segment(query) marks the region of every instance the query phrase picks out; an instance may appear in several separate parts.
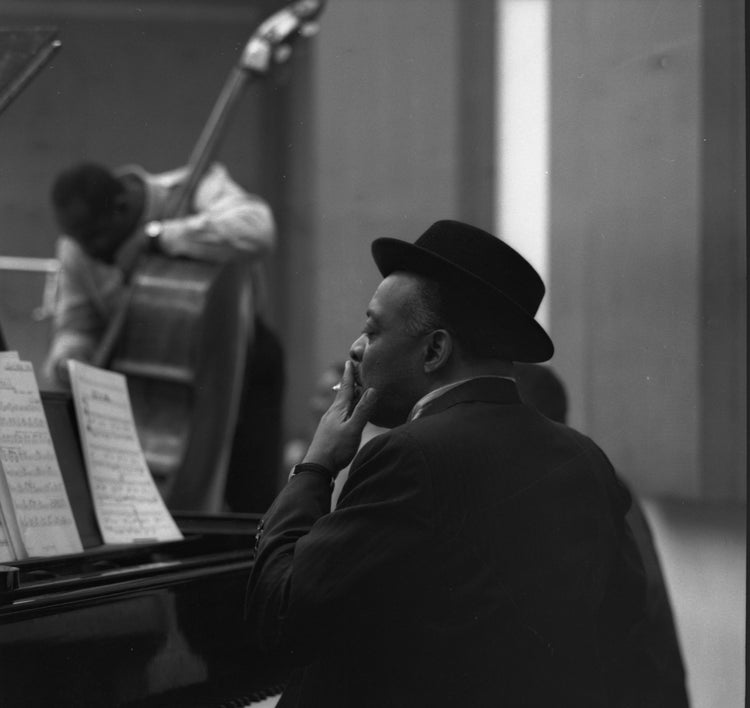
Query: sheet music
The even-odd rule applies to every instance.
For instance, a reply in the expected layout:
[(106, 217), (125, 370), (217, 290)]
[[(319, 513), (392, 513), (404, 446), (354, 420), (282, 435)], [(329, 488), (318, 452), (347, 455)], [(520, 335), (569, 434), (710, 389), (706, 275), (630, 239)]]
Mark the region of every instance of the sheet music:
[[(8, 533), (1, 507), (0, 510), (0, 563), (15, 559), (15, 554), (10, 544)], [(4, 361), (13, 359), (18, 360), (18, 353), (14, 351), (0, 351), (0, 367)]]
[(10, 545), (7, 533), (5, 529), (4, 521), (0, 518), (0, 563), (15, 560), (15, 555)]
[(70, 361), (69, 366), (70, 378), (95, 511), (104, 543), (128, 543), (148, 541), (164, 541), (181, 539), (182, 535), (163, 501), (147, 465), (137, 434), (125, 377), (118, 373), (101, 369), (80, 362)]
[(0, 357), (0, 465), (4, 474), (0, 499), (9, 540), (18, 558), (82, 552), (82, 546), (53, 445), (32, 364), (12, 356)]
[(15, 560), (15, 553), (10, 543), (7, 529), (2, 510), (0, 507), (0, 563)]

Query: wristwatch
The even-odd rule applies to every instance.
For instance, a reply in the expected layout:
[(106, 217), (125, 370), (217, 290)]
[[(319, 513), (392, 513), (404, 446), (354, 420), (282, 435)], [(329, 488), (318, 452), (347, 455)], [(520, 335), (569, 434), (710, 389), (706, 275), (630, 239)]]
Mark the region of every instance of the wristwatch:
[(144, 231), (148, 238), (149, 251), (156, 253), (160, 252), (160, 238), (164, 230), (163, 222), (159, 221), (152, 221), (145, 224)]
[(294, 465), (289, 475), (289, 481), (301, 472), (307, 471), (314, 472), (328, 479), (330, 483), (331, 487), (333, 487), (335, 475), (326, 467), (317, 463), (304, 462)]

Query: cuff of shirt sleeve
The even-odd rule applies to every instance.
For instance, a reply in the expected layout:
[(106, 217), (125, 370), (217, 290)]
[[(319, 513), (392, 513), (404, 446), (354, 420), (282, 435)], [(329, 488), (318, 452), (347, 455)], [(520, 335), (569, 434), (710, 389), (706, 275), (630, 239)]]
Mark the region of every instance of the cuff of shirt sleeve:
[(158, 237), (159, 247), (162, 252), (168, 255), (177, 256), (183, 255), (183, 244), (185, 229), (182, 220), (174, 219), (159, 221), (161, 229)]

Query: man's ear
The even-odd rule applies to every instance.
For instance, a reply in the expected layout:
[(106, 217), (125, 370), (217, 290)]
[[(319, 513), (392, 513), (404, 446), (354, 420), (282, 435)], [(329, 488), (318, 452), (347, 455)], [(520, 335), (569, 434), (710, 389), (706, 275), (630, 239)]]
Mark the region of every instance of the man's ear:
[(428, 336), (424, 365), (425, 373), (433, 373), (444, 367), (450, 359), (453, 349), (453, 341), (452, 336), (447, 330), (441, 329), (432, 331)]

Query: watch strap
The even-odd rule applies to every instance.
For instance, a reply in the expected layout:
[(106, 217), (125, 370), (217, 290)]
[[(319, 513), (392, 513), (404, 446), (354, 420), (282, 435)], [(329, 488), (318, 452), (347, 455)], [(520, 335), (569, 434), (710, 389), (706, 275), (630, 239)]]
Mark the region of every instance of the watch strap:
[(294, 465), (289, 476), (289, 480), (290, 480), (302, 472), (313, 472), (321, 475), (330, 481), (331, 486), (333, 486), (334, 478), (334, 473), (329, 469), (323, 465), (311, 462), (303, 462)]

